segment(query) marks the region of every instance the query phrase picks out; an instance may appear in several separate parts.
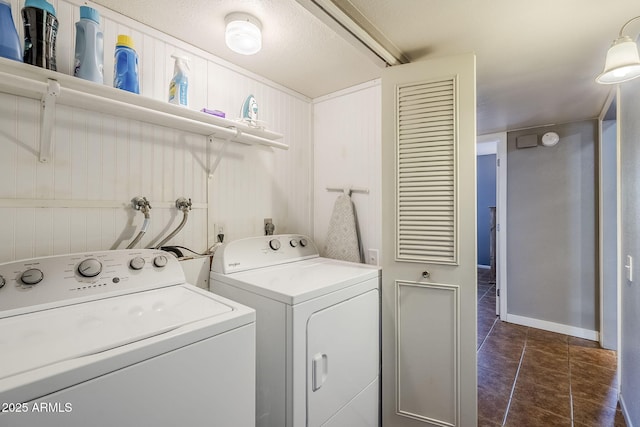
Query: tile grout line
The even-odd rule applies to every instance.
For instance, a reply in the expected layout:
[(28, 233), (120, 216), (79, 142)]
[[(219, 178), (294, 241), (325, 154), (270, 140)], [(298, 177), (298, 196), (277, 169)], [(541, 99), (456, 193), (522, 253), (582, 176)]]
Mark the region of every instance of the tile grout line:
[[(490, 329), (484, 337), (481, 344), (477, 348), (476, 352), (479, 352), (493, 330), (499, 318), (497, 316), (494, 320)], [(492, 285), (480, 298), (477, 302), (476, 307), (479, 307), (480, 303), (484, 298), (491, 290), (496, 285)]]
[(571, 426), (574, 427), (574, 411), (573, 398), (572, 383), (571, 360), (570, 361), (571, 357), (570, 346), (568, 342), (567, 351), (567, 359), (569, 374), (569, 394), (570, 408), (571, 422)]
[(513, 395), (515, 391), (515, 388), (524, 357), (525, 352), (527, 345), (527, 338), (525, 338), (525, 342), (523, 347), (516, 374), (512, 387), (510, 394), (508, 403), (505, 412), (502, 424), (503, 427), (507, 424), (506, 423), (512, 400)]
[(482, 342), (478, 348), (477, 351), (478, 352), (481, 350), (484, 344), (487, 340), (489, 336), (493, 330), (498, 320), (497, 316), (490, 329), (484, 338)]
[(491, 289), (495, 287), (495, 285), (491, 285), (483, 294), (477, 302), (479, 304), (484, 298), (491, 290)]

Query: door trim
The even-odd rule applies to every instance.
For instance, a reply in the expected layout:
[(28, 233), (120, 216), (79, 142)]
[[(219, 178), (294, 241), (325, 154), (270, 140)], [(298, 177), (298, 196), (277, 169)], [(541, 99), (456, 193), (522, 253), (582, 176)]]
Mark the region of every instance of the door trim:
[[(616, 156), (617, 162), (616, 178), (617, 182), (616, 195), (616, 213), (617, 221), (616, 234), (617, 244), (616, 248), (617, 254), (616, 260), (617, 274), (617, 299), (616, 303), (617, 309), (617, 368), (618, 392), (620, 388), (622, 365), (622, 350), (623, 346), (622, 335), (622, 286), (623, 280), (622, 257), (622, 201), (621, 184), (622, 180), (620, 167), (621, 157), (620, 123), (618, 123), (616, 133)], [(599, 246), (598, 253), (599, 275), (599, 293), (600, 305), (599, 342), (602, 347), (604, 340), (604, 318), (603, 307), (604, 285), (604, 252), (602, 243), (603, 239), (603, 192), (600, 186), (598, 193), (598, 240)], [(603, 170), (601, 154), (602, 150), (602, 123), (606, 114), (615, 99), (617, 106), (617, 111), (620, 112), (620, 85), (611, 90), (598, 118), (598, 183), (602, 183)], [(620, 399), (622, 405), (622, 395)]]

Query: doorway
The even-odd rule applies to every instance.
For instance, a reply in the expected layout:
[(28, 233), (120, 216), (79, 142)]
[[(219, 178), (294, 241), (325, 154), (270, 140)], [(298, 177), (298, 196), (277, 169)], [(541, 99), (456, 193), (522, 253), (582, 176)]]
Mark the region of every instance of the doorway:
[[(477, 136), (477, 161), (478, 201), (477, 212), (478, 246), (478, 273), (489, 285), (496, 285), (490, 290), (494, 293), (495, 303), (495, 313), (502, 321), (506, 320), (507, 309), (506, 266), (506, 221), (507, 210), (506, 197), (506, 132)], [(494, 220), (492, 223), (492, 209), (494, 213)], [(484, 296), (479, 294), (479, 299)], [(485, 270), (489, 270), (488, 274)]]

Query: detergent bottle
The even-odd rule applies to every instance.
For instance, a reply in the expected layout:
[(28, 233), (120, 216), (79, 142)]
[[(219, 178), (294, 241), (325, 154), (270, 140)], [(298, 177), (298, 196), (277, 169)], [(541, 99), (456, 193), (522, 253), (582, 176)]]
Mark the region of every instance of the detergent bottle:
[(175, 61), (174, 66), (174, 75), (169, 86), (169, 103), (187, 107), (188, 105), (188, 83), (189, 61), (187, 57), (172, 55)]
[(56, 62), (56, 42), (58, 27), (58, 22), (53, 5), (44, 0), (26, 0), (22, 12), (21, 10), (24, 26), (24, 49), (23, 62), (45, 68), (50, 70), (57, 71)]
[(133, 39), (126, 35), (118, 35), (115, 52), (114, 71), (114, 87), (138, 94), (139, 94), (138, 56), (134, 49)]
[(4, 0), (0, 0), (0, 56), (22, 62), (23, 60), (21, 47), (19, 37), (13, 20), (10, 3)]
[(74, 76), (99, 83), (103, 83), (103, 54), (104, 50), (103, 35), (99, 25), (100, 17), (98, 10), (85, 6), (80, 6), (80, 19), (76, 24), (75, 64), (74, 69)]

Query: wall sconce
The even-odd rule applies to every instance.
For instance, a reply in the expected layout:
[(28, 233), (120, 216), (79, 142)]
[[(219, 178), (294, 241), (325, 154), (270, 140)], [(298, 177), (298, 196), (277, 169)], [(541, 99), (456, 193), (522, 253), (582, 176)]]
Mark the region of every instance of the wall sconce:
[(614, 84), (624, 82), (635, 78), (640, 77), (640, 58), (638, 52), (638, 46), (629, 36), (623, 35), (625, 28), (633, 21), (640, 19), (640, 15), (631, 19), (624, 24), (621, 29), (619, 35), (607, 52), (604, 70), (596, 79), (596, 82), (603, 84)]
[(260, 51), (262, 46), (261, 25), (260, 21), (248, 13), (234, 12), (225, 17), (226, 28), (225, 33), (225, 41), (227, 46), (235, 52), (245, 55), (251, 55)]

